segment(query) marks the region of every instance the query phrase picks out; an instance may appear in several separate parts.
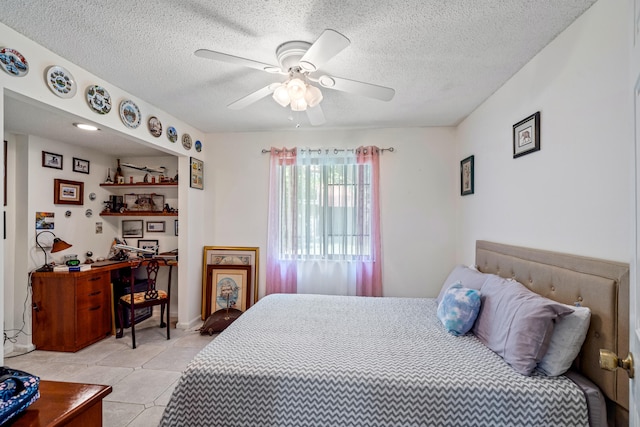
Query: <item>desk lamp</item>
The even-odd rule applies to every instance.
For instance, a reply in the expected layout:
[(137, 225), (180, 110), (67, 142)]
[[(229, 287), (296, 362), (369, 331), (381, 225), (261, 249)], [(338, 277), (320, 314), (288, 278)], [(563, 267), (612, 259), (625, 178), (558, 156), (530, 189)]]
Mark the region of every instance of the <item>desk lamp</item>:
[(53, 232), (47, 230), (41, 232), (36, 235), (36, 244), (43, 250), (45, 257), (45, 264), (41, 267), (36, 270), (38, 272), (49, 272), (53, 271), (53, 266), (47, 263), (47, 255), (46, 251), (42, 245), (40, 244), (38, 240), (41, 235), (45, 233), (49, 233), (53, 235), (54, 239), (50, 252), (53, 253), (61, 251), (72, 247), (72, 245), (55, 236)]

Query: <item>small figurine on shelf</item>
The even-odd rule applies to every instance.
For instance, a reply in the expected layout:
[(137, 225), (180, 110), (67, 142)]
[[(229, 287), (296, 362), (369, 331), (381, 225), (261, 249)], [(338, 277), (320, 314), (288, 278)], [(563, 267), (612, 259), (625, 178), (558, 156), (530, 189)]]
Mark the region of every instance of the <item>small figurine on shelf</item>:
[(117, 164), (118, 164), (114, 179), (117, 184), (124, 184), (124, 175), (122, 174), (122, 170), (120, 164), (120, 159), (117, 159)]
[(147, 172), (144, 176), (143, 181), (145, 183), (149, 183), (149, 175)]
[(108, 172), (107, 179), (106, 177), (105, 183), (109, 184), (113, 183), (113, 181), (110, 174), (110, 168), (108, 168)]

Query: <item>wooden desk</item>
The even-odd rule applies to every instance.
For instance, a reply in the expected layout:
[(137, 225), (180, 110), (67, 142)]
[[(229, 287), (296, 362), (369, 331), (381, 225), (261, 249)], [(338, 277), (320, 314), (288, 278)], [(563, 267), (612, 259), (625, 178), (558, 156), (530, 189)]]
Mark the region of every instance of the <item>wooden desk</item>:
[(39, 386), (40, 398), (30, 406), (10, 425), (14, 427), (24, 427), (28, 426), (39, 427), (69, 426), (71, 427), (102, 426), (102, 399), (112, 391), (112, 386), (48, 381), (41, 380)]
[[(93, 263), (91, 270), (76, 272), (33, 272), (32, 277), (32, 318), (33, 344), (40, 350), (75, 352), (112, 334), (113, 328), (111, 281), (113, 271), (114, 275), (124, 269), (130, 269), (132, 281), (134, 270), (149, 261), (141, 258), (122, 261), (106, 261)], [(169, 266), (169, 287), (171, 278), (171, 269), (178, 261), (159, 260), (160, 265)]]

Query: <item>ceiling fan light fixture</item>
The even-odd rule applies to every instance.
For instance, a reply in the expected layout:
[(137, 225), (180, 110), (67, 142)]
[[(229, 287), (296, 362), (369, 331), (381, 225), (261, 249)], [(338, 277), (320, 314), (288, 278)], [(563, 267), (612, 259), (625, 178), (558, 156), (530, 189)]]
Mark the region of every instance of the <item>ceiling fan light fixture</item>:
[(304, 81), (298, 78), (291, 78), (287, 84), (288, 93), (289, 97), (292, 101), (295, 100), (303, 99), (305, 95), (306, 89), (306, 85)]
[(319, 104), (322, 101), (323, 97), (322, 93), (319, 88), (308, 84), (304, 98), (309, 107), (312, 108)]
[(307, 103), (304, 98), (299, 98), (301, 99), (292, 100), (291, 103), (291, 109), (294, 111), (305, 111), (307, 108)]
[(274, 91), (272, 96), (275, 101), (280, 105), (285, 108), (290, 103), (290, 99), (287, 86), (284, 84), (280, 84)]

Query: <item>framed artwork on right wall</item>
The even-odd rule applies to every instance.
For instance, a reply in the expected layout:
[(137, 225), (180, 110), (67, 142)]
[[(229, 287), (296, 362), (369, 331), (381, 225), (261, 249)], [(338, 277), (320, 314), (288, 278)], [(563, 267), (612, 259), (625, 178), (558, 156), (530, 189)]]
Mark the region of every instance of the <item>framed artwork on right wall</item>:
[(539, 111), (513, 125), (513, 158), (515, 158), (540, 150), (540, 113)]
[(460, 168), (461, 195), (463, 196), (475, 193), (474, 192), (474, 156), (472, 155), (460, 161)]

